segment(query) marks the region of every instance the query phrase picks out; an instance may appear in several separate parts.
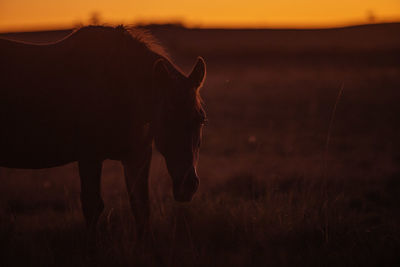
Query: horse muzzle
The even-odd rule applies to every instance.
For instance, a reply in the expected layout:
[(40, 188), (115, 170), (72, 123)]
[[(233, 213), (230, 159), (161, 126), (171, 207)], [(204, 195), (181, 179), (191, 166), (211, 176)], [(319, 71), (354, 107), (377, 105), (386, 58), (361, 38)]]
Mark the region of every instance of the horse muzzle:
[(174, 181), (173, 190), (173, 194), (176, 201), (181, 202), (187, 202), (191, 201), (198, 188), (199, 184), (199, 179), (194, 168), (192, 167), (186, 174), (182, 179), (176, 180)]

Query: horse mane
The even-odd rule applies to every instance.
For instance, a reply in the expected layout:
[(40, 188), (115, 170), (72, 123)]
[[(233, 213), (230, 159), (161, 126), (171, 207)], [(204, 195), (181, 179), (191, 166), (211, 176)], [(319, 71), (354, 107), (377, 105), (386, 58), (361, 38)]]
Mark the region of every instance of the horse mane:
[(167, 59), (171, 58), (170, 57), (166, 50), (161, 44), (159, 40), (152, 34), (151, 35), (150, 31), (145, 29), (136, 27), (132, 27), (126, 28), (125, 26), (121, 25), (116, 28), (122, 27), (126, 32), (127, 32), (135, 39), (143, 44), (150, 50), (162, 56)]
[(115, 27), (110, 26), (98, 25), (92, 25), (80, 27), (74, 30), (68, 35), (57, 42), (60, 42), (81, 33), (108, 33), (112, 32), (113, 33), (121, 36), (121, 38), (130, 38), (139, 45), (169, 60), (170, 60), (169, 55), (166, 50), (161, 44), (157, 38), (146, 29), (140, 28), (133, 26), (126, 26), (121, 24)]

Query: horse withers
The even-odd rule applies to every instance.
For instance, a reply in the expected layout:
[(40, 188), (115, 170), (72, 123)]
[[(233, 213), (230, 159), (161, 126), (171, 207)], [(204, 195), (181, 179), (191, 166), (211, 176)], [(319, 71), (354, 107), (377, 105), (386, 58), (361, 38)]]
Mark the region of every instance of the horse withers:
[(81, 199), (83, 213), (88, 226), (94, 228), (104, 208), (100, 192), (100, 183), (102, 163), (105, 159), (120, 160), (123, 165), (127, 187), (138, 233), (142, 235), (149, 224), (149, 202), (148, 179), (153, 143), (165, 158), (167, 167), (173, 182), (173, 196), (178, 201), (190, 201), (197, 189), (199, 184), (196, 168), (201, 138), (202, 127), (206, 119), (199, 92), (204, 80), (206, 71), (204, 60), (200, 57), (188, 77), (171, 62), (161, 46), (157, 44), (151, 36), (141, 31), (123, 27), (87, 26), (79, 29), (60, 41), (39, 45), (0, 39), (0, 126), (0, 166), (12, 168), (35, 169), (54, 167), (77, 161), (81, 183)]

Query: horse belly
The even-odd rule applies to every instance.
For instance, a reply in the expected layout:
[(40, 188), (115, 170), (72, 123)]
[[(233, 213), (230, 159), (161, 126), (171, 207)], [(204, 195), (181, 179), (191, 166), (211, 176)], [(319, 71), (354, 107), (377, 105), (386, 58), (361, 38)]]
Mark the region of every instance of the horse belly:
[(54, 111), (52, 115), (32, 111), (28, 113), (22, 112), (9, 112), (13, 110), (3, 111), (0, 120), (0, 165), (5, 167), (16, 168), (44, 168), (62, 165), (75, 160), (76, 148), (75, 142), (76, 138), (71, 122), (66, 121)]

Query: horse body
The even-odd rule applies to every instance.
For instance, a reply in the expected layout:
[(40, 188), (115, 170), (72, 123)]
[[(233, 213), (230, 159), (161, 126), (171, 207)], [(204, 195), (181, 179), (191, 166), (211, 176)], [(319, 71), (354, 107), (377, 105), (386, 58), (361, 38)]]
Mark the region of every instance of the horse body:
[[(201, 84), (205, 74), (204, 63), (201, 59), (196, 66), (200, 73), (194, 73), (192, 79), (182, 74), (165, 56), (151, 49), (151, 44), (134, 36), (122, 27), (91, 27), (82, 28), (59, 42), (43, 45), (35, 45), (0, 39), (0, 124), (2, 128), (0, 132), (0, 166), (15, 168), (29, 168), (34, 169), (51, 167), (78, 161), (82, 188), (82, 206), (86, 220), (89, 225), (94, 225), (103, 208), (100, 192), (101, 163), (105, 159), (119, 160), (123, 163), (133, 211), (140, 231), (148, 219), (148, 194), (147, 181), (153, 139), (166, 160), (170, 175), (180, 180), (174, 188), (178, 193), (191, 176), (196, 182), (190, 182), (190, 198), (197, 189), (195, 163), (199, 145), (192, 142), (199, 138), (201, 127), (204, 112), (199, 105), (197, 91)], [(172, 135), (168, 123), (172, 114), (186, 125), (191, 122), (195, 124), (190, 130), (181, 128)], [(181, 117), (178, 113), (185, 113), (194, 115), (192, 111), (201, 117), (198, 121), (195, 117)], [(173, 101), (176, 113), (169, 111)], [(182, 140), (189, 140), (184, 145), (180, 144)], [(177, 149), (171, 149), (170, 144), (176, 145)], [(194, 134), (198, 137), (190, 138)]]
[[(151, 72), (151, 65), (143, 66), (147, 62), (139, 51), (125, 59), (112, 58), (114, 50), (110, 52), (108, 46), (95, 40), (82, 40), (78, 34), (63, 41), (49, 45), (31, 45), (1, 40), (0, 69), (1, 90), (0, 105), (0, 123), (3, 129), (0, 133), (0, 164), (7, 167), (26, 168), (42, 168), (60, 165), (88, 157), (120, 159), (122, 154), (134, 149), (132, 142), (140, 137), (142, 127), (149, 119), (150, 111), (144, 109), (149, 92), (141, 88), (151, 88), (150, 77), (145, 75)], [(128, 76), (125, 72), (125, 68), (131, 70)], [(128, 62), (133, 57), (137, 63)], [(134, 69), (138, 64), (142, 67)], [(95, 49), (96, 41), (99, 48)]]

